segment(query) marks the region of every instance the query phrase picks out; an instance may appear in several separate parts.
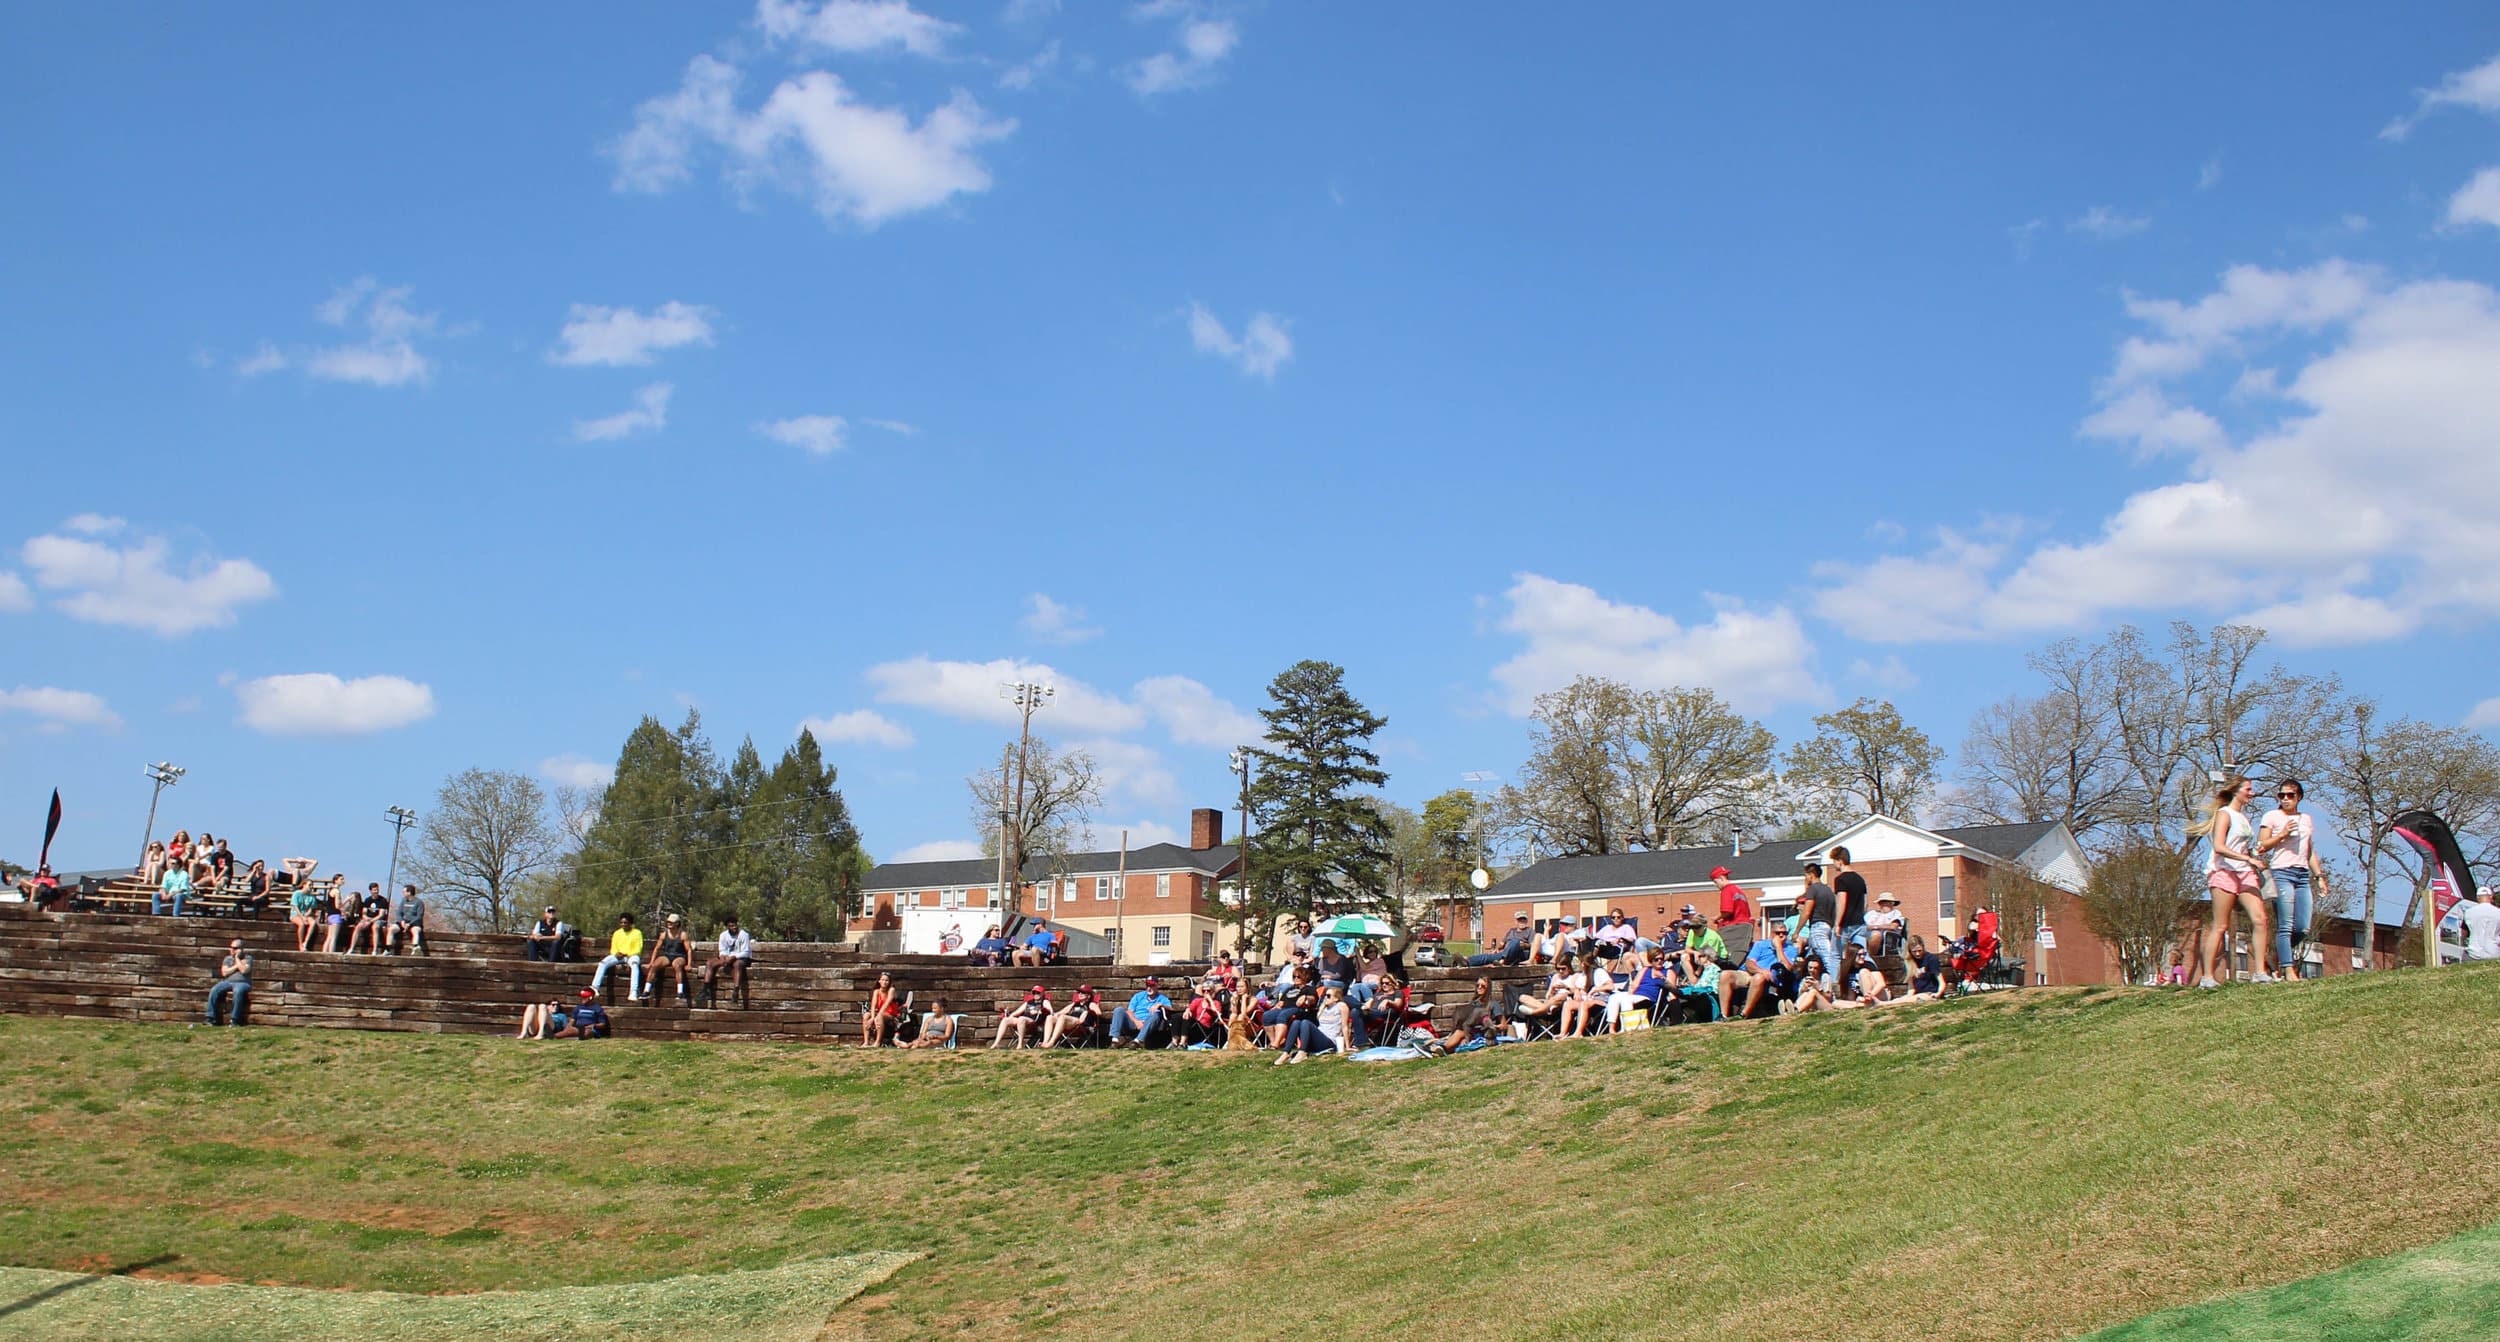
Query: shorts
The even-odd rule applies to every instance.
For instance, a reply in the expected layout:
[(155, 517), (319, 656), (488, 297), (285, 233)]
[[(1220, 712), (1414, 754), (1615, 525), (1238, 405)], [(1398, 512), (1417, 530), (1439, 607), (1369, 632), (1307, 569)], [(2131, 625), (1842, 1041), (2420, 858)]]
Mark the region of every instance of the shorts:
[(2208, 873), (2208, 886), (2211, 893), (2217, 895), (2255, 894), (2260, 890), (2259, 879), (2256, 873), (2216, 870)]

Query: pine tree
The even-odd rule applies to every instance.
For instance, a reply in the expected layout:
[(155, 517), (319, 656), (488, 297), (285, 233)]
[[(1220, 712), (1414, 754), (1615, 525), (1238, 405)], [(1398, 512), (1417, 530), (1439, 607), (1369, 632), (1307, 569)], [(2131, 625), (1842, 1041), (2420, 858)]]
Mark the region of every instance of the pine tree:
[(1251, 888), (1245, 914), (1256, 942), (1264, 947), (1279, 914), (1387, 913), (1391, 832), (1372, 799), (1358, 790), (1382, 787), (1388, 779), (1367, 741), (1387, 720), (1370, 712), (1344, 688), (1341, 667), (1307, 659), (1279, 674), (1268, 687), (1272, 706), (1260, 710), (1268, 726), (1264, 747), (1254, 748), (1255, 769), (1249, 804), (1258, 829), (1251, 852)]

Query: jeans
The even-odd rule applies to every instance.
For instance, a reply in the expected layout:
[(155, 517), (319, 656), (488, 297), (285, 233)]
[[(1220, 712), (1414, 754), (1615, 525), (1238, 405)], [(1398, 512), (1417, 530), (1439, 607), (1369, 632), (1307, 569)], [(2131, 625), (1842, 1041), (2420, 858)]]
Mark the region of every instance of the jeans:
[(1809, 952), (1821, 962), (1822, 978), (1827, 984), (1835, 980), (1839, 967), (1838, 947), (1832, 926), (1825, 922), (1815, 922), (1806, 929), (1806, 942)]
[(1150, 1011), (1147, 1020), (1141, 1021), (1124, 1005), (1113, 1013), (1110, 1038), (1116, 1042), (1132, 1036), (1138, 1039), (1141, 1044), (1162, 1027), (1162, 1014)]
[(213, 1026), (226, 1025), (230, 1005), (233, 1025), (244, 1025), (249, 989), (248, 983), (231, 980), (221, 980), (211, 989), (207, 1004), (207, 1022)]
[(1288, 1035), (1288, 1049), (1310, 1054), (1332, 1053), (1338, 1050), (1336, 1044), (1321, 1032), (1314, 1020), (1303, 1019), (1295, 1022)]
[(552, 939), (540, 939), (532, 938), (525, 941), (525, 957), (527, 961), (536, 962), (540, 961), (551, 962), (555, 960), (556, 941)]
[(602, 959), (594, 975), (592, 986), (594, 992), (602, 991), (610, 967), (621, 964), (627, 966), (630, 972), (629, 995), (636, 998), (641, 997), (641, 961), (636, 958), (610, 954)]
[(1358, 981), (1347, 988), (1347, 997), (1358, 1010), (1368, 1005), (1377, 993), (1377, 985)]
[(1862, 949), (1866, 948), (1868, 928), (1863, 922), (1850, 925), (1842, 930), (1841, 939), (1843, 943), (1855, 945)]
[(2296, 976), (2290, 968), (2297, 943), (2305, 941), (2312, 916), (2312, 874), (2306, 867), (2273, 869), (2271, 875), (2275, 892), (2271, 910), (2274, 921), (2274, 961), (2276, 974), (2287, 977)]
[[(188, 891), (175, 893), (171, 899), (171, 915), (177, 917), (183, 916), (185, 902), (188, 896)], [(160, 889), (151, 899), (151, 916), (163, 916), (167, 911), (165, 897)]]

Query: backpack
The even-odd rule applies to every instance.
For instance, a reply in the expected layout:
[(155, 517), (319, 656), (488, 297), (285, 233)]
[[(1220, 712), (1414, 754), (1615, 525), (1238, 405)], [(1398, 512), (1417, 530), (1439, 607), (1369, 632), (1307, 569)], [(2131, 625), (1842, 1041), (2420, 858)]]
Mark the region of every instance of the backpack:
[(580, 932), (569, 924), (559, 923), (553, 954), (555, 962), (579, 962), (582, 958)]

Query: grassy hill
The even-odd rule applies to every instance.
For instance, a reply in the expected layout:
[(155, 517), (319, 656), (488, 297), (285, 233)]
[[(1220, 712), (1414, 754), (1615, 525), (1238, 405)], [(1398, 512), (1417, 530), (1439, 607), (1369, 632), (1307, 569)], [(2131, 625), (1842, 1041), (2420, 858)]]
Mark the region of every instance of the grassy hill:
[[(1271, 1335), (1292, 1319), (1383, 1336), (1619, 1337), (1630, 1327), (1779, 1336), (2059, 1337), (2425, 1245), (2488, 1221), (2500, 1202), (2500, 1163), (2466, 1157), (2500, 1098), (2500, 1054), (2488, 1046), (2500, 967), (2382, 974), (2207, 994), (2101, 989), (2012, 993), (1930, 1007), (1669, 1031), (1407, 1064), (1274, 1067), (1232, 1055), (858, 1053), (792, 1045), (572, 1044), (308, 1031), (229, 1031), (0, 1017), (0, 1261), (95, 1272), (155, 1259), (155, 1277), (424, 1292), (606, 1284), (889, 1251), (923, 1255), (842, 1311), (872, 1334)], [(149, 1336), (183, 1335), (154, 1315)]]

